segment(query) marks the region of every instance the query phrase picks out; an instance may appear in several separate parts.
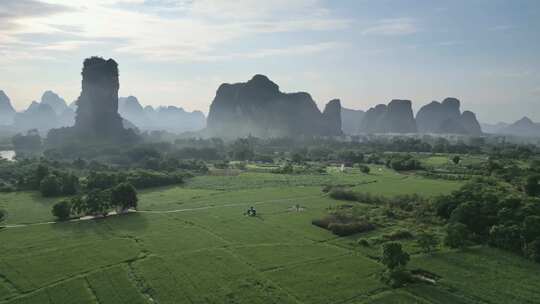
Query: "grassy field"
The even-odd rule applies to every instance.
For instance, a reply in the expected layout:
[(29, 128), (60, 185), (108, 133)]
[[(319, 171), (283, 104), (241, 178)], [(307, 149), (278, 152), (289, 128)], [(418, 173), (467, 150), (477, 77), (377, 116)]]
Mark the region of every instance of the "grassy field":
[[(333, 169), (324, 175), (287, 175), (251, 172), (230, 176), (203, 176), (194, 178), (182, 186), (152, 189), (140, 192), (139, 213), (88, 221), (52, 224), (39, 224), (51, 220), (50, 207), (55, 200), (44, 200), (34, 193), (0, 194), (0, 206), (8, 210), (8, 225), (39, 223), (0, 230), (0, 303), (278, 303), (538, 303), (540, 282), (536, 277), (540, 267), (517, 256), (486, 248), (473, 248), (462, 252), (442, 251), (430, 256), (416, 254), (414, 244), (405, 242), (405, 248), (413, 254), (410, 268), (421, 268), (442, 277), (436, 286), (417, 284), (393, 291), (379, 281), (378, 274), (384, 269), (372, 256), (379, 254), (377, 249), (363, 249), (355, 243), (359, 237), (376, 236), (385, 233), (386, 227), (367, 235), (339, 238), (325, 230), (312, 225), (311, 220), (325, 214), (328, 209), (344, 203), (329, 198), (321, 190), (322, 186), (347, 184), (356, 190), (388, 195), (415, 193), (430, 196), (448, 192), (458, 188), (460, 183), (400, 174), (381, 167), (372, 167), (372, 174), (366, 175), (351, 169), (345, 172)], [(249, 217), (242, 215), (249, 206), (256, 206), (259, 217)], [(399, 225), (411, 225), (402, 220)]]

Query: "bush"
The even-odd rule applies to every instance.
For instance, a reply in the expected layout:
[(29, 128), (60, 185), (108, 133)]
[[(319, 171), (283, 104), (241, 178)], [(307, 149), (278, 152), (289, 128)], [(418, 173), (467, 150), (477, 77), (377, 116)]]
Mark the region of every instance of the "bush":
[(365, 174), (369, 174), (370, 172), (370, 168), (368, 166), (364, 165), (360, 165), (359, 168), (360, 171)]
[(358, 242), (358, 244), (364, 247), (369, 247), (370, 245), (369, 241), (365, 239), (359, 239)]
[(346, 190), (341, 188), (336, 188), (338, 189), (332, 189), (329, 194), (330, 197), (337, 200), (356, 201), (358, 201), (356, 194), (354, 192), (350, 190)]
[(52, 215), (55, 216), (58, 220), (63, 221), (69, 219), (71, 212), (72, 207), (71, 202), (67, 200), (63, 200), (55, 204), (52, 209)]
[(316, 219), (312, 221), (313, 226), (314, 225), (330, 231), (334, 234), (340, 236), (347, 236), (359, 233), (371, 231), (375, 229), (375, 227), (373, 224), (357, 220), (353, 218), (343, 217), (338, 216), (334, 215), (329, 215), (321, 219)]
[(359, 233), (371, 231), (375, 229), (375, 226), (369, 223), (359, 222), (354, 222), (350, 223), (330, 223), (327, 228), (334, 234), (340, 236), (347, 236)]
[(388, 270), (384, 272), (383, 273), (381, 279), (382, 282), (393, 288), (399, 288), (404, 286), (405, 284), (414, 282), (414, 280), (410, 272), (403, 269), (398, 269), (394, 270)]

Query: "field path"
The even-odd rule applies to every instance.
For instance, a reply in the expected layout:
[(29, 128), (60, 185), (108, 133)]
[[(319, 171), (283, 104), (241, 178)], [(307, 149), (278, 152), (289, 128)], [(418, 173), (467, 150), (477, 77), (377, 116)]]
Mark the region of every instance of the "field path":
[[(107, 217), (114, 216), (119, 216), (131, 213), (138, 213), (161, 214), (174, 213), (195, 211), (222, 208), (245, 206), (252, 206), (266, 204), (271, 203), (291, 201), (296, 200), (304, 200), (304, 199), (321, 197), (321, 195), (315, 196), (307, 196), (290, 198), (282, 199), (273, 199), (273, 200), (239, 203), (234, 203), (219, 205), (211, 205), (199, 207), (179, 209), (169, 210), (131, 210), (126, 213), (118, 214), (115, 210), (107, 214)], [(11, 229), (54, 224), (59, 223), (63, 223), (65, 222), (48, 221), (47, 222), (43, 222), (23, 224), (16, 224), (12, 225), (0, 226), (0, 232), (2, 228), (3, 229)], [(86, 221), (96, 219), (101, 219), (106, 217), (100, 216), (85, 216), (80, 218), (72, 219), (66, 222), (75, 222)]]

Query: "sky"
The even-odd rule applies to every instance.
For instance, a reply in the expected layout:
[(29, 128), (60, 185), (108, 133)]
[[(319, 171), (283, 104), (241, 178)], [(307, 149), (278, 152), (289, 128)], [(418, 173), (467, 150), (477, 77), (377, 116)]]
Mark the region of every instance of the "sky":
[(176, 105), (188, 110), (200, 110), (206, 113), (220, 83), (246, 82), (255, 74), (265, 74), (285, 92), (308, 91), (321, 109), (330, 99), (339, 98), (345, 107), (365, 110), (380, 103), (387, 103), (393, 99), (411, 99), (416, 111), (424, 104), (451, 96), (461, 99), (463, 110), (473, 110), (481, 122), (513, 121), (525, 116), (540, 122), (540, 0), (531, 0), (233, 0), (0, 0), (0, 88), (9, 95), (15, 108), (22, 110), (46, 90), (53, 90), (70, 102), (80, 94), (82, 61), (93, 55), (114, 59), (120, 64), (120, 96), (135, 95), (143, 105)]

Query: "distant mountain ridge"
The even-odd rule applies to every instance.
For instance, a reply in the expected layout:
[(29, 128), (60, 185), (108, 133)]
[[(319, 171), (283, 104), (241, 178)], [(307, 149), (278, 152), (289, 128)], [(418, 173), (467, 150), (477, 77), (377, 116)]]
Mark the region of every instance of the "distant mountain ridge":
[(193, 131), (197, 131), (205, 128), (206, 124), (206, 119), (204, 114), (200, 111), (186, 112), (183, 108), (172, 106), (160, 106), (155, 109), (151, 106), (142, 107), (137, 98), (133, 96), (119, 97), (119, 111), (120, 115), (130, 121), (141, 130), (165, 130), (171, 132), (177, 133)]

